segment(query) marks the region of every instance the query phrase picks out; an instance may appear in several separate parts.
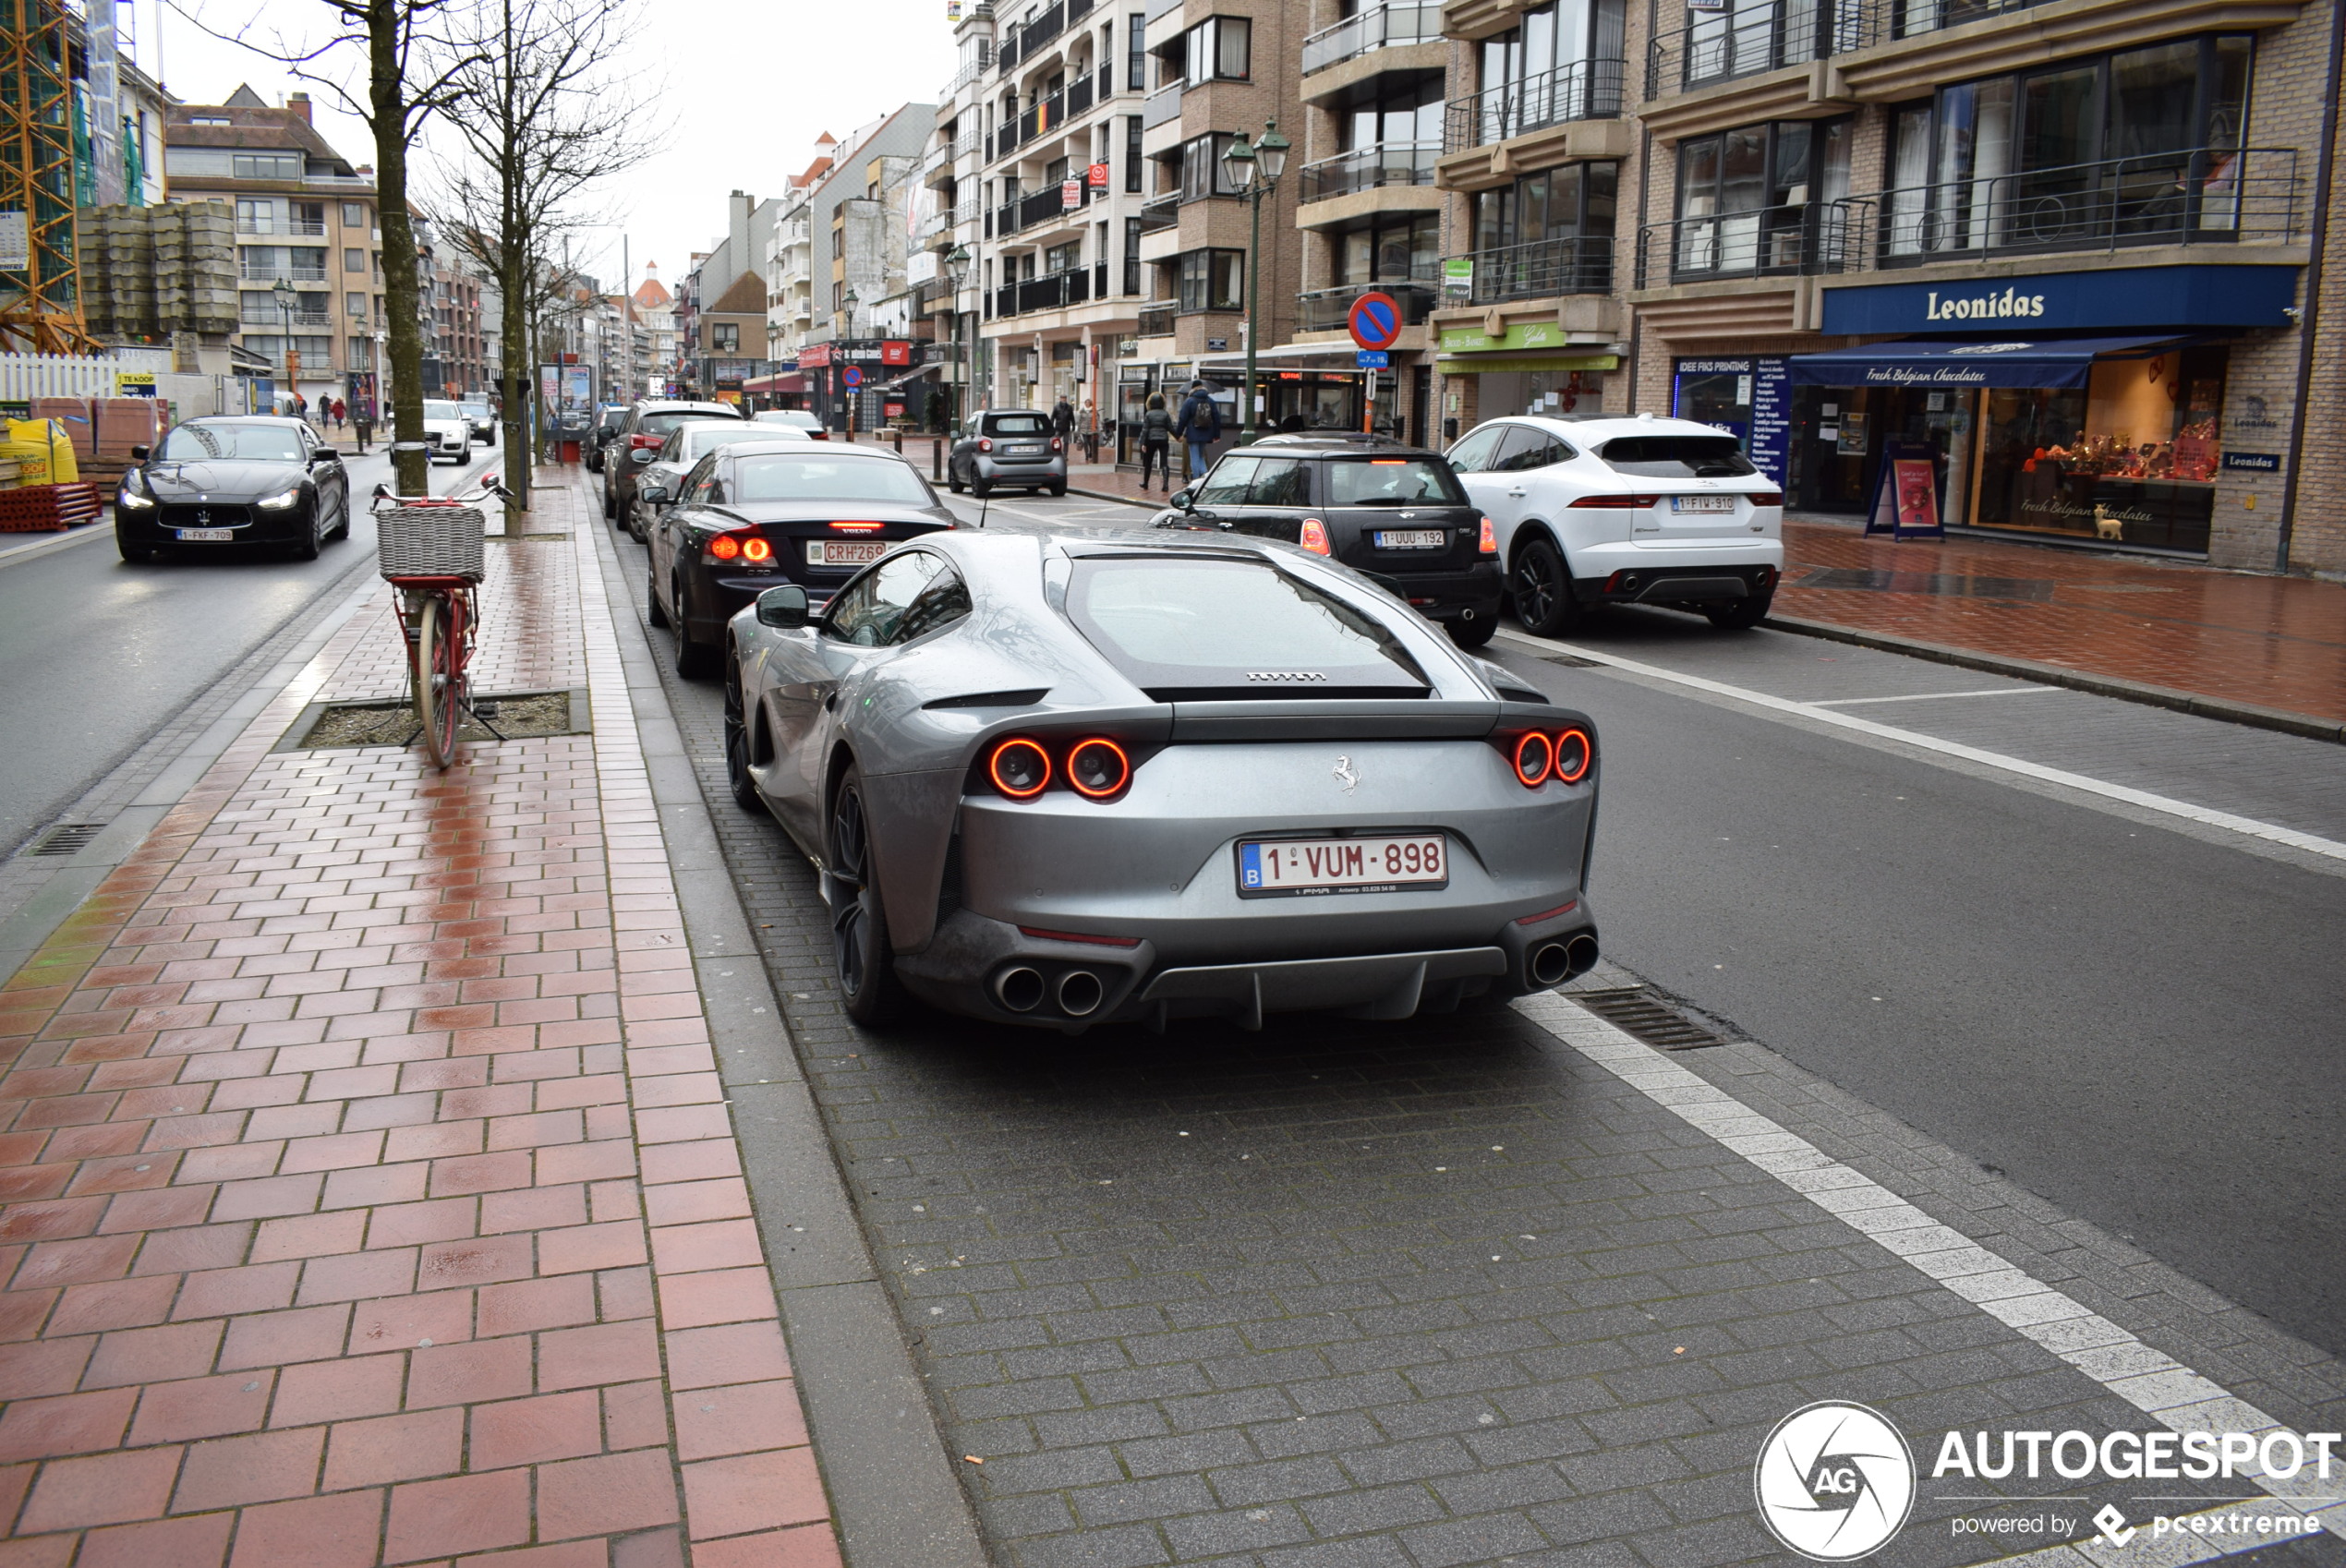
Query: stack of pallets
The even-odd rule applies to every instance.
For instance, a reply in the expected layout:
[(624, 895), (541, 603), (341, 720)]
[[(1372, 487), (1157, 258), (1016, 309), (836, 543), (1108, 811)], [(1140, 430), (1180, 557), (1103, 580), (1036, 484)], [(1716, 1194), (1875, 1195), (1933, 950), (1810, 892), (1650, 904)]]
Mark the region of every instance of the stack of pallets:
[(97, 521), (103, 513), (99, 487), (87, 481), (59, 485), (30, 486), (0, 491), (0, 532), (57, 531)]

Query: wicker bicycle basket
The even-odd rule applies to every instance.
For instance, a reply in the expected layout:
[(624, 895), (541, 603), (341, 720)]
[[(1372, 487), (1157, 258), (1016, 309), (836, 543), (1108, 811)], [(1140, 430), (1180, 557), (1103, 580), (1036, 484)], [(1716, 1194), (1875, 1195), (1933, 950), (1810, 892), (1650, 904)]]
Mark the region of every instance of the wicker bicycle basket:
[(385, 578), (454, 577), (477, 583), (484, 577), (485, 515), (478, 507), (409, 507), (388, 508), (377, 514), (380, 574)]

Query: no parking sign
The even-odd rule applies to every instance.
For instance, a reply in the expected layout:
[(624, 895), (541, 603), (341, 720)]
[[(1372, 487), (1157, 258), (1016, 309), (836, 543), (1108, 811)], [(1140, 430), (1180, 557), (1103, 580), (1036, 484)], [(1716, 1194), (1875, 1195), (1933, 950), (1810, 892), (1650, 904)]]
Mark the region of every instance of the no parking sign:
[(1397, 342), (1402, 329), (1402, 310), (1391, 295), (1373, 291), (1360, 296), (1351, 305), (1348, 314), (1349, 332), (1359, 348), (1371, 351), (1387, 350)]
[(844, 385), (852, 389), (860, 387), (863, 382), (864, 375), (860, 367), (850, 365), (842, 369), (842, 379)]

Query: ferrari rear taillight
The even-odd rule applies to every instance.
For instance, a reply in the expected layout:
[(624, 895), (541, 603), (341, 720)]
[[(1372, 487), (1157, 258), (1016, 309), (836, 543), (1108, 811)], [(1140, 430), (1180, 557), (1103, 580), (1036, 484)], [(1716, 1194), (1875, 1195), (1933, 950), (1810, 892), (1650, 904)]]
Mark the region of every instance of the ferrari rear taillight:
[(1586, 730), (1575, 725), (1556, 730), (1506, 730), (1492, 736), (1492, 743), (1506, 754), (1517, 780), (1528, 789), (1536, 789), (1552, 780), (1572, 786), (1586, 778), (1593, 761), (1593, 741)]
[(1131, 769), (1129, 756), (1119, 743), (1104, 737), (1091, 737), (1079, 742), (1068, 754), (1068, 774), (1071, 787), (1087, 798), (1097, 800), (1108, 798), (1122, 790), (1131, 778)]
[(1043, 739), (1021, 735), (994, 742), (984, 754), (985, 776), (998, 792), (1013, 801), (1032, 801), (1063, 778), (1068, 788), (1087, 800), (1105, 802), (1123, 795), (1136, 772), (1131, 754), (1116, 738), (1095, 735), (1071, 740), (1056, 737)]
[(1487, 515), (1480, 519), (1480, 527), (1478, 549), (1481, 555), (1494, 555), (1499, 551), (1494, 520)]
[(1324, 525), (1321, 520), (1308, 518), (1302, 521), (1300, 543), (1305, 550), (1324, 556), (1331, 556), (1332, 550), (1329, 537)]
[(1661, 497), (1656, 494), (1626, 494), (1622, 495), (1595, 495), (1579, 498), (1570, 503), (1571, 509), (1651, 509), (1660, 504)]
[(997, 790), (1012, 800), (1030, 800), (1042, 793), (1049, 782), (1053, 772), (1050, 755), (1037, 741), (1023, 737), (1013, 737), (996, 742), (987, 758), (987, 772)]

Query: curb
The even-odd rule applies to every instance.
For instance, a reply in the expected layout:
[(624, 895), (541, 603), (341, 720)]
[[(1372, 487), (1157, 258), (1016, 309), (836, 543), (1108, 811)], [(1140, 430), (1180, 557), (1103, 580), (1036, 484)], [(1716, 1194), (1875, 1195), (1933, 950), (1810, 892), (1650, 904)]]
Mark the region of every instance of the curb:
[(2335, 743), (2346, 743), (2346, 723), (2189, 693), (2118, 677), (2101, 675), (2023, 657), (1989, 654), (1888, 634), (1861, 631), (1802, 618), (1771, 615), (1760, 623), (1770, 629), (1880, 650), (2199, 716)]
[(1164, 505), (1164, 501), (1142, 501), (1130, 497), (1114, 493), (1070, 486), (1068, 494), (1117, 502), (1143, 509), (1154, 510)]

